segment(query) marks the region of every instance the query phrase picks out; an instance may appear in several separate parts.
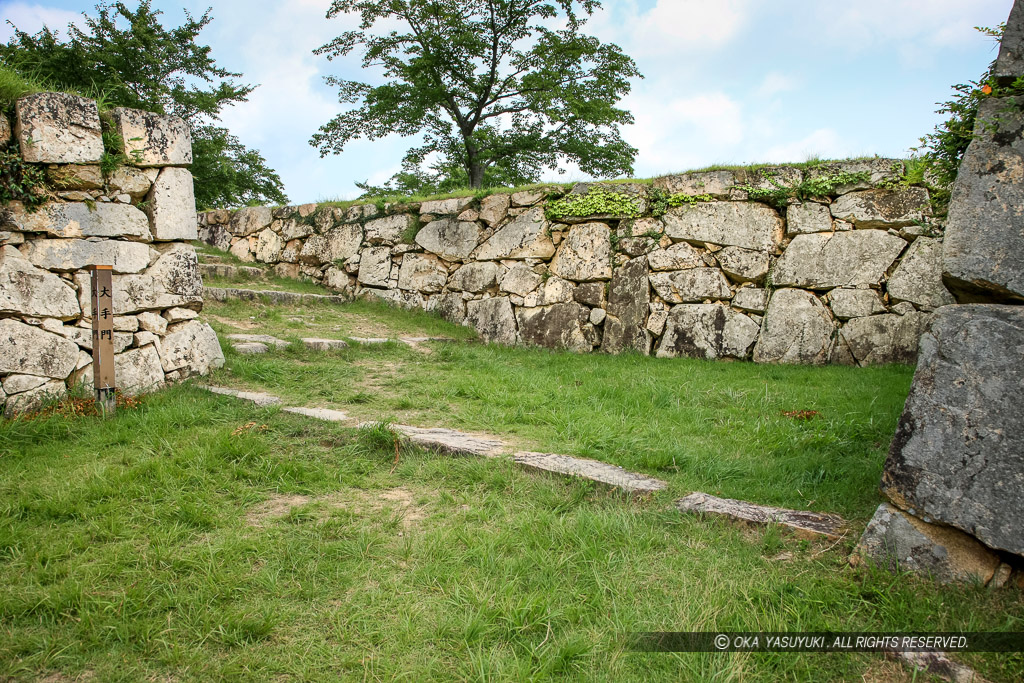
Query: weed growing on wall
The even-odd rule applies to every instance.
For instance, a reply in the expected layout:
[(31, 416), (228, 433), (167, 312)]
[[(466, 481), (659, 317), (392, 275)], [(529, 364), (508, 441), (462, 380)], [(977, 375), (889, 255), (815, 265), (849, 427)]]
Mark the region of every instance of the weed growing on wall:
[(749, 200), (767, 203), (778, 208), (784, 208), (791, 199), (806, 200), (818, 197), (826, 197), (835, 193), (837, 188), (871, 180), (869, 171), (853, 172), (840, 171), (842, 172), (826, 172), (813, 177), (807, 177), (798, 184), (786, 185), (780, 182), (772, 175), (766, 172), (762, 175), (772, 187), (756, 187), (749, 184), (733, 186), (736, 189), (746, 192)]
[(569, 195), (548, 204), (545, 211), (548, 218), (553, 220), (565, 217), (581, 217), (599, 215), (611, 215), (637, 218), (642, 215), (641, 208), (635, 199), (627, 194), (599, 189), (593, 189), (585, 194)]
[(713, 201), (713, 197), (708, 194), (691, 195), (683, 193), (670, 194), (659, 188), (653, 188), (649, 191), (650, 197), (650, 213), (655, 217), (659, 217), (665, 214), (669, 208), (694, 205), (699, 202), (708, 202)]
[(0, 205), (6, 205), (13, 201), (20, 201), (30, 213), (46, 202), (50, 193), (43, 167), (23, 161), (16, 141), (4, 146), (0, 148)]

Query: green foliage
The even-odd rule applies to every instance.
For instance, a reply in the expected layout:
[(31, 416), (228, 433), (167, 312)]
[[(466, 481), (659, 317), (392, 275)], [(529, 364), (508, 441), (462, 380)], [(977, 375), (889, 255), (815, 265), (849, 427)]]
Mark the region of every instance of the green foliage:
[(16, 100), (26, 95), (46, 90), (45, 85), (34, 79), (30, 78), (8, 66), (0, 62), (0, 112), (11, 111)]
[[(634, 121), (630, 113), (614, 106), (630, 89), (629, 78), (640, 76), (633, 61), (619, 47), (579, 33), (580, 27), (600, 4), (595, 0), (477, 0), (468, 4), (462, 0), (396, 0), (384, 4), (375, 0), (334, 0), (327, 16), (359, 15), (360, 29), (347, 31), (314, 52), (331, 60), (361, 50), (363, 67), (380, 69), (388, 81), (378, 86), (338, 77), (327, 77), (327, 83), (338, 87), (340, 103), (359, 105), (338, 115), (314, 134), (310, 142), (323, 154), (340, 153), (351, 140), (362, 138), (373, 140), (397, 133), (405, 137), (423, 135), (423, 144), (406, 152), (403, 173), (393, 178), (389, 192), (440, 189), (445, 182), (464, 183), (477, 190), (490, 183), (517, 184), (538, 178), (544, 169), (558, 169), (561, 161), (573, 162), (590, 175), (606, 177), (630, 173), (636, 150), (621, 138), (619, 126)], [(421, 171), (422, 166), (438, 156), (442, 160)], [(371, 30), (382, 23), (380, 34)], [(559, 20), (563, 28), (550, 27)]]
[(582, 194), (571, 194), (547, 204), (545, 211), (548, 218), (553, 220), (568, 216), (577, 217), (591, 216), (604, 214), (628, 217), (638, 217), (642, 215), (639, 205), (635, 198), (627, 194), (596, 188)]
[[(224, 129), (212, 125), (223, 107), (245, 100), (256, 86), (234, 82), (241, 75), (219, 67), (210, 55), (210, 47), (197, 43), (198, 34), (213, 20), (208, 9), (199, 19), (186, 12), (186, 21), (180, 26), (166, 29), (160, 22), (161, 11), (153, 9), (151, 0), (141, 0), (134, 10), (122, 2), (97, 4), (95, 16), (83, 15), (82, 27), (69, 23), (66, 38), (48, 27), (33, 35), (17, 29), (6, 44), (0, 44), (0, 59), (22, 82), (0, 74), (0, 102), (37, 80), (50, 89), (78, 91), (100, 100), (101, 110), (121, 106), (180, 116), (190, 125), (193, 138), (193, 171), (198, 205), (203, 208), (266, 202), (287, 202), (279, 177), (256, 151), (248, 150)], [(107, 160), (107, 168), (117, 162)]]
[(102, 121), (103, 127), (102, 136), (104, 151), (100, 161), (100, 167), (104, 178), (108, 177), (115, 171), (127, 162), (127, 157), (123, 154), (124, 145), (122, 137), (116, 132), (108, 121), (104, 118)]
[(686, 205), (693, 205), (699, 202), (706, 202), (714, 200), (711, 196), (707, 194), (691, 195), (683, 193), (670, 194), (659, 188), (653, 188), (649, 190), (650, 202), (650, 211), (653, 216), (659, 217), (665, 214), (669, 208), (679, 207)]
[(0, 148), (0, 205), (6, 205), (12, 201), (20, 201), (30, 213), (46, 202), (48, 195), (46, 175), (42, 166), (25, 162), (22, 158), (17, 143), (12, 143)]
[(761, 173), (772, 187), (763, 187), (747, 184), (734, 186), (737, 189), (746, 192), (749, 200), (767, 203), (780, 208), (786, 206), (790, 199), (805, 200), (833, 195), (838, 187), (870, 180), (870, 172), (825, 171), (812, 175), (806, 172), (803, 181), (795, 185), (786, 185), (778, 181), (770, 173)]
[(414, 214), (414, 220), (403, 232), (400, 238), (400, 243), (402, 244), (411, 245), (415, 243), (415, 238), (423, 225), (418, 214)]

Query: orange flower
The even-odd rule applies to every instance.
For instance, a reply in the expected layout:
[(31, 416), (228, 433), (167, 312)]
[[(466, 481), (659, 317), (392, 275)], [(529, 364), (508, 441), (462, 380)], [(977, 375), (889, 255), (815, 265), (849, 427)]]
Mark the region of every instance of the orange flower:
[(993, 90), (991, 86), (986, 84), (981, 89), (982, 93), (983, 93), (987, 95), (991, 94)]

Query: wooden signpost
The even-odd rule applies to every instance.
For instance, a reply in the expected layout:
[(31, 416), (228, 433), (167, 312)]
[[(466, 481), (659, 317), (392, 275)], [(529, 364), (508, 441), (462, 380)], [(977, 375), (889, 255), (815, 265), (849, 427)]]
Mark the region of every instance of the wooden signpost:
[(113, 303), (112, 266), (97, 265), (92, 267), (91, 290), (92, 312), (93, 372), (97, 403), (104, 415), (113, 414), (116, 408), (113, 330)]

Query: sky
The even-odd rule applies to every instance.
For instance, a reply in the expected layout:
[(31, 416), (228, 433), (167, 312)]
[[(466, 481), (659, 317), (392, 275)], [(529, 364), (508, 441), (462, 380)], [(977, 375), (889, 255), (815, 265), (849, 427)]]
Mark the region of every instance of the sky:
[[(623, 128), (623, 137), (638, 150), (634, 177), (649, 177), (717, 164), (804, 161), (811, 157), (832, 158), (871, 155), (902, 157), (942, 120), (936, 105), (950, 98), (952, 85), (978, 78), (998, 52), (995, 42), (973, 27), (994, 26), (1008, 18), (1011, 0), (606, 0), (583, 31), (624, 48), (644, 76), (619, 105), (633, 113), (636, 123)], [(395, 136), (375, 141), (353, 141), (341, 155), (323, 158), (307, 143), (312, 133), (349, 105), (339, 105), (335, 89), (322, 83), (327, 74), (375, 83), (376, 74), (362, 72), (358, 54), (332, 62), (311, 52), (357, 23), (350, 17), (324, 18), (331, 0), (153, 0), (166, 28), (182, 23), (185, 9), (198, 17), (210, 6), (213, 22), (199, 35), (221, 67), (244, 74), (243, 82), (261, 84), (248, 101), (224, 110), (221, 122), (247, 146), (258, 149), (280, 176), (292, 204), (357, 197), (356, 181), (381, 184), (400, 169), (402, 156), (417, 140)], [(95, 2), (0, 0), (0, 41), (13, 34), (9, 22), (32, 33), (45, 24), (57, 30), (93, 11)], [(565, 176), (552, 171), (544, 179), (565, 182), (588, 178), (568, 166)]]

